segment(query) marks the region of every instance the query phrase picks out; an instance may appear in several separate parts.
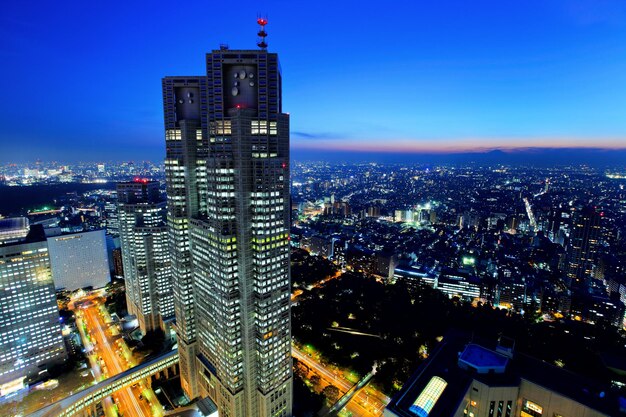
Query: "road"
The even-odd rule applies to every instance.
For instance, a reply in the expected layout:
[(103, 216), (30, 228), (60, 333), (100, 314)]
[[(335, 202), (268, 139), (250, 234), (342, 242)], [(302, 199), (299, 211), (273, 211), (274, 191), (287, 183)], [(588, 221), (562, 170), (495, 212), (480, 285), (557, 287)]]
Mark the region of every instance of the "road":
[[(346, 405), (346, 409), (356, 416), (375, 417), (382, 416), (384, 408), (390, 399), (382, 393), (368, 386), (357, 393)], [(337, 387), (343, 396), (354, 384), (344, 378), (343, 374), (338, 374), (328, 369), (305, 353), (292, 345), (292, 356), (300, 361), (304, 363), (318, 374), (325, 385), (331, 384)]]
[[(74, 302), (77, 306), (79, 325), (85, 324), (87, 331), (85, 335), (87, 341), (86, 346), (95, 376), (99, 380), (119, 374), (135, 365), (130, 351), (123, 340), (116, 332), (114, 326), (110, 325), (111, 319), (103, 305), (101, 299), (91, 298), (82, 302)], [(162, 415), (163, 410), (150, 387), (144, 381), (132, 387), (125, 388), (117, 392), (112, 396), (120, 413), (115, 412), (112, 401), (105, 401), (104, 407), (107, 416), (140, 417), (152, 417)]]

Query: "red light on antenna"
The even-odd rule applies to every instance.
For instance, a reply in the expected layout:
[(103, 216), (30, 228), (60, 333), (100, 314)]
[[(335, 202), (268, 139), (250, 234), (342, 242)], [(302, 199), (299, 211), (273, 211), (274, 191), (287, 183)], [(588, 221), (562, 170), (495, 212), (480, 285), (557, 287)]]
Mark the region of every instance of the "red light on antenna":
[(287, 163), (282, 163), (282, 168), (285, 169), (287, 165), (285, 164)]
[(240, 103), (239, 105), (238, 103), (236, 106), (237, 109), (240, 109), (241, 107)]
[(259, 39), (257, 43), (257, 47), (258, 46), (263, 50), (267, 49), (267, 44), (266, 40), (267, 34), (265, 31), (265, 26), (266, 26), (268, 22), (267, 18), (262, 17), (258, 17), (257, 19), (257, 23), (258, 23), (260, 27), (260, 31), (258, 33)]

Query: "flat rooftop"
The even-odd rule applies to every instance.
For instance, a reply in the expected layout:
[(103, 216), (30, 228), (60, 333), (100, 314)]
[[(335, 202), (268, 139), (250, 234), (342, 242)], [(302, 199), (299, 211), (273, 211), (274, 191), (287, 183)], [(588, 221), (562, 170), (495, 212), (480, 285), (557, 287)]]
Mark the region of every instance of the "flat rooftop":
[(25, 217), (15, 217), (9, 218), (0, 219), (0, 233), (5, 232), (21, 230), (28, 229), (29, 225), (28, 219)]
[(468, 344), (463, 351), (459, 358), (459, 362), (466, 364), (480, 371), (481, 369), (486, 370), (492, 370), (496, 372), (504, 372), (505, 368), (508, 363), (508, 358), (500, 354), (476, 344)]
[[(520, 386), (522, 380), (529, 381), (609, 416), (626, 415), (620, 408), (623, 399), (607, 385), (517, 352), (512, 359), (496, 352), (496, 341), (479, 341), (464, 332), (453, 331), (447, 334), (430, 356), (405, 383), (400, 391), (395, 395), (387, 406), (387, 410), (400, 417), (450, 417), (457, 411), (474, 380), (492, 387), (513, 387)], [(502, 372), (495, 371), (502, 368)]]

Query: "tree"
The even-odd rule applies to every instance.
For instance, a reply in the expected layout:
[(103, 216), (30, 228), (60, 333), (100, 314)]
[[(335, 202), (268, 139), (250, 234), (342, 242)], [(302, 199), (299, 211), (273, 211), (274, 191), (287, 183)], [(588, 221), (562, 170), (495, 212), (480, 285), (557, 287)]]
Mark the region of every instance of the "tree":
[(339, 397), (340, 391), (339, 393), (339, 389), (336, 386), (332, 385), (328, 385), (323, 389), (322, 394), (332, 403), (336, 402)]

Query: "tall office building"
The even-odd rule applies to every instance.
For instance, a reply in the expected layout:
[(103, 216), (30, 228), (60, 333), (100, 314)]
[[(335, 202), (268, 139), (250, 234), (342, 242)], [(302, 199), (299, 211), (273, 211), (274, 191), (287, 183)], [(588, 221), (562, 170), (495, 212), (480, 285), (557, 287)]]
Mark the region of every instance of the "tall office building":
[[(0, 244), (0, 397), (24, 386), (24, 382), (40, 378), (49, 366), (63, 361), (67, 356), (62, 336), (46, 238), (42, 226), (34, 225), (27, 236), (18, 241)], [(10, 234), (6, 227), (0, 229), (0, 233)]]
[(594, 264), (596, 259), (601, 233), (601, 216), (591, 207), (585, 207), (574, 212), (569, 244), (567, 248), (567, 255), (566, 274), (573, 284), (582, 283), (588, 277), (592, 276)]
[(260, 50), (233, 50), (223, 47), (206, 55), (207, 73), (202, 76), (163, 78), (163, 91), (165, 124), (168, 215), (175, 295), (176, 325), (183, 388), (190, 397), (208, 396), (218, 405), (221, 417), (290, 416), (292, 407), (292, 382), (290, 336), (289, 206), (289, 115), (282, 113), (280, 68), (277, 54), (265, 51), (264, 22), (261, 18)]
[(106, 222), (106, 230), (107, 234), (114, 236), (119, 236), (119, 221), (117, 209), (116, 198), (106, 201), (104, 205), (104, 211)]
[(136, 315), (141, 329), (144, 333), (159, 328), (165, 330), (164, 321), (168, 321), (174, 314), (171, 269), (165, 211), (165, 202), (160, 197), (158, 182), (141, 179), (117, 184), (119, 225), (124, 275), (126, 287), (127, 308), (130, 314)]

